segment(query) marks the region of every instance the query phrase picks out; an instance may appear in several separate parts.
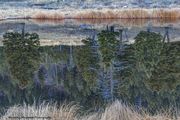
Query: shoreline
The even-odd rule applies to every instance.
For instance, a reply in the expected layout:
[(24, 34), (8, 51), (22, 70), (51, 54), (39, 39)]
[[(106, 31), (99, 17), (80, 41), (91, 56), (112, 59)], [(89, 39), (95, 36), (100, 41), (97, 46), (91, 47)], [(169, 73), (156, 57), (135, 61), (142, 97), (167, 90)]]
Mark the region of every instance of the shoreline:
[(18, 9), (11, 8), (13, 9), (9, 9), (3, 10), (5, 9), (0, 9), (0, 20), (9, 19), (14, 19), (12, 18), (21, 19), (42, 19), (53, 20), (72, 19), (152, 19), (171, 20), (176, 20), (180, 19), (180, 8), (174, 8), (170, 9), (166, 8), (147, 9), (143, 8), (121, 9), (99, 9), (101, 10), (95, 9), (67, 9), (69, 10), (61, 9), (52, 10), (44, 9), (32, 9), (28, 8)]

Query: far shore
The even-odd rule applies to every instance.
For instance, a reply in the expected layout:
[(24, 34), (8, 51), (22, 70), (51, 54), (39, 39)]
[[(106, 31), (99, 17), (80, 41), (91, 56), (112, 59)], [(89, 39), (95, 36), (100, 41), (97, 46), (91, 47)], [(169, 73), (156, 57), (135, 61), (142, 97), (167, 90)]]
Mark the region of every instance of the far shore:
[(21, 18), (26, 19), (49, 19), (53, 20), (70, 19), (156, 19), (175, 20), (180, 19), (180, 8), (158, 8), (150, 9), (142, 8), (114, 9), (106, 9), (108, 8), (100, 9), (56, 9), (52, 10), (54, 9), (49, 10), (47, 9), (41, 9), (25, 8), (21, 9), (13, 8), (11, 9), (0, 9), (0, 17), (1, 21), (3, 19)]

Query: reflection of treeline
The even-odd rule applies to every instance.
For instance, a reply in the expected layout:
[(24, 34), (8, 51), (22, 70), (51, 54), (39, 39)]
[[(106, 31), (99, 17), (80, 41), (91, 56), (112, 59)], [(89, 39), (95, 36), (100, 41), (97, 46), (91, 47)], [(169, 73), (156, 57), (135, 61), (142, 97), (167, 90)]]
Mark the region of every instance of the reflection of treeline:
[[(93, 87), (92, 84), (90, 88), (89, 84), (90, 80), (88, 82), (89, 77), (84, 76), (84, 74), (80, 72), (82, 70), (79, 70), (77, 65), (73, 66), (72, 67), (70, 63), (71, 59), (75, 59), (70, 57), (72, 53), (70, 51), (70, 47), (68, 46), (51, 46), (49, 47), (39, 47), (40, 60), (37, 61), (41, 64), (39, 64), (39, 67), (34, 70), (33, 74), (31, 77), (32, 84), (31, 85), (27, 87), (22, 89), (21, 86), (19, 89), (18, 84), (13, 83), (14, 79), (13, 75), (14, 75), (10, 69), (9, 72), (1, 73), (2, 77), (1, 82), (1, 86), (0, 90), (2, 90), (2, 94), (1, 99), (4, 106), (26, 102), (31, 104), (34, 100), (38, 103), (44, 100), (51, 101), (56, 101), (60, 102), (64, 100), (64, 99), (69, 100), (75, 100), (85, 104), (89, 99), (91, 103), (92, 103), (94, 97), (98, 97), (94, 95)], [(26, 72), (22, 72), (20, 76), (26, 77)], [(32, 68), (24, 66), (23, 70), (27, 70)], [(6, 61), (8, 57), (2, 57), (1, 60)], [(92, 98), (89, 96), (94, 96), (91, 101), (89, 98)], [(7, 68), (11, 64), (7, 64)], [(2, 51), (1, 52), (2, 54), (6, 54)], [(15, 62), (13, 66), (17, 65)], [(89, 72), (85, 72), (85, 74), (87, 73)], [(73, 50), (74, 52), (74, 47)], [(1, 55), (4, 56), (6, 55)]]
[[(112, 100), (116, 99), (120, 99), (125, 102), (135, 104), (139, 108), (144, 107), (152, 111), (156, 110), (160, 107), (168, 107), (173, 103), (179, 103), (180, 99), (180, 89), (179, 56), (180, 46), (179, 42), (173, 43), (166, 43), (162, 42), (162, 36), (159, 34), (151, 32), (141, 32), (136, 36), (134, 44), (128, 45), (125, 43), (119, 41), (120, 32), (107, 31), (103, 31), (98, 34), (97, 40), (90, 38), (83, 40), (85, 45), (76, 47), (70, 46), (51, 46), (43, 47), (31, 45), (38, 49), (38, 59), (34, 59), (32, 56), (37, 56), (37, 53), (33, 54), (37, 49), (26, 50), (20, 51), (18, 40), (15, 44), (11, 41), (8, 47), (6, 45), (0, 48), (1, 62), (1, 76), (0, 83), (1, 81), (0, 92), (1, 90), (0, 99), (4, 106), (23, 102), (32, 103), (34, 99), (38, 102), (45, 100), (61, 101), (66, 100), (72, 101), (77, 101), (87, 106), (101, 106), (105, 99), (110, 96)], [(16, 79), (18, 79), (17, 74), (13, 74), (12, 67), (16, 70), (23, 68), (21, 74), (22, 78), (27, 78), (32, 81), (32, 85), (23, 89), (13, 82)], [(24, 59), (25, 58), (30, 66), (21, 66), (20, 68), (16, 68), (21, 62), (16, 62)], [(23, 56), (18, 57), (15, 55), (21, 55), (24, 51), (28, 53)], [(9, 54), (16, 48), (17, 53)], [(34, 67), (33, 66), (35, 62), (39, 64)], [(19, 43), (27, 43), (20, 40)], [(31, 56), (24, 56), (29, 55)]]
[(9, 64), (9, 69), (11, 73), (13, 78), (15, 79), (13, 82), (18, 84), (19, 86), (19, 87), (23, 88), (30, 84), (31, 80), (31, 75), (32, 77), (33, 73), (38, 65), (39, 57), (39, 47), (40, 43), (39, 40), (39, 36), (35, 33), (30, 34), (28, 33), (23, 33), (21, 34), (16, 32), (14, 32), (9, 33), (5, 33), (3, 36), (4, 40), (3, 40), (5, 56), (8, 64)]
[(141, 31), (135, 38), (135, 43), (131, 45), (127, 48), (126, 54), (119, 59), (121, 60), (129, 62), (127, 69), (121, 71), (120, 75), (122, 78), (122, 84), (119, 88), (120, 93), (125, 101), (130, 101), (138, 107), (144, 106), (150, 110), (155, 111), (163, 107), (169, 107), (172, 105), (178, 104), (180, 99), (179, 95), (180, 79), (180, 72), (179, 74), (180, 69), (179, 64), (180, 66), (179, 57), (180, 55), (178, 51), (180, 50), (180, 42), (172, 43), (164, 43), (161, 35), (159, 34)]

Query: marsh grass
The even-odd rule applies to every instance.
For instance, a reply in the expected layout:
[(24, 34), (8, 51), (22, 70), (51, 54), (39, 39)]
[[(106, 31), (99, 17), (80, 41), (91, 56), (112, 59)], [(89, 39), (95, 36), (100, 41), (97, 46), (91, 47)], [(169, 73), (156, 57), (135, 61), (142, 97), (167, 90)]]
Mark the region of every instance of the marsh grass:
[(87, 10), (79, 11), (75, 12), (75, 15), (71, 17), (73, 18), (80, 19), (168, 19), (173, 20), (178, 19), (180, 18), (180, 14), (179, 9), (147, 9), (143, 9), (137, 8), (139, 9), (118, 9), (112, 10), (108, 9), (96, 10)]
[(4, 10), (0, 10), (0, 19), (4, 19), (10, 17), (8, 16), (12, 16), (16, 18), (22, 18), (41, 19), (50, 19), (54, 20), (69, 19), (160, 19), (171, 20), (180, 19), (180, 8), (174, 8), (170, 9), (164, 8), (165, 9), (160, 8), (154, 9), (138, 8), (124, 9), (107, 9), (105, 8), (100, 10), (96, 9), (76, 9), (60, 10), (62, 9), (55, 10), (35, 9), (26, 8), (22, 9), (16, 9)]
[[(145, 112), (138, 112), (131, 107), (124, 105), (121, 102), (117, 101), (111, 104), (112, 105), (107, 106), (103, 112), (87, 113), (86, 115), (80, 116), (80, 107), (76, 105), (70, 104), (72, 105), (62, 105), (61, 107), (57, 107), (57, 105), (55, 104), (48, 104), (42, 103), (42, 104), (38, 106), (34, 105), (31, 106), (27, 105), (10, 107), (5, 114), (1, 119), (1, 120), (5, 120), (9, 119), (9, 117), (49, 117), (52, 119), (50, 120), (174, 120), (175, 118), (168, 112), (160, 113), (153, 116), (152, 116)], [(177, 116), (177, 120), (180, 120), (180, 116), (179, 119)], [(37, 119), (32, 119), (35, 120), (39, 120)]]

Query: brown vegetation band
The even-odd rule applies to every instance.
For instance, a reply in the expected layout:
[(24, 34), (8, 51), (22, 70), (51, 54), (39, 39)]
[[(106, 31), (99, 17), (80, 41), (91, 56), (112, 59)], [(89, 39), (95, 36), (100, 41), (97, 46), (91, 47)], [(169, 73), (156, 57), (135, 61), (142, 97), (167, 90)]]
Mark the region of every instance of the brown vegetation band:
[(30, 18), (39, 19), (55, 19), (53, 20), (65, 19), (69, 18), (76, 19), (164, 19), (173, 20), (180, 19), (180, 9), (143, 9), (127, 9), (121, 10), (119, 9), (115, 10), (107, 9), (104, 9), (100, 10), (84, 10), (72, 11), (68, 13), (59, 11), (49, 12), (47, 14), (47, 11), (43, 12), (44, 11), (37, 12), (31, 16), (30, 17)]

